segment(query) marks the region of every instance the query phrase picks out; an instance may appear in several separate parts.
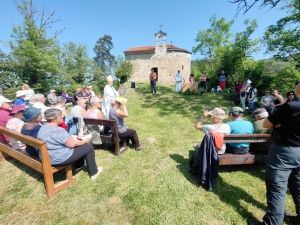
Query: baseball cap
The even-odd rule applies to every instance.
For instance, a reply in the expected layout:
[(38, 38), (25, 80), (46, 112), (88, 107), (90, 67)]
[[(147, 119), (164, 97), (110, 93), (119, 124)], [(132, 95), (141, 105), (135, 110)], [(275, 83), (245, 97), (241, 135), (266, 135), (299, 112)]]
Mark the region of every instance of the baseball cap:
[(235, 116), (237, 116), (243, 113), (243, 109), (239, 107), (235, 107), (231, 108), (231, 110), (229, 112), (229, 116), (231, 114)]
[(258, 108), (250, 115), (253, 116), (267, 112), (265, 108)]

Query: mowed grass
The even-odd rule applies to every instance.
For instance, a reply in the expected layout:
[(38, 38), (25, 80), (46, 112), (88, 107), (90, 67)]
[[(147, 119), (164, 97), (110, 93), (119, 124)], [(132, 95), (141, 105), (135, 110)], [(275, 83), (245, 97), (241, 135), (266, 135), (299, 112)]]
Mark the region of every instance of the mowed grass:
[[(205, 110), (210, 110), (217, 106), (224, 108), (228, 112), (233, 105), (230, 94), (224, 93), (205, 93), (201, 95), (181, 95), (174, 93), (174, 87), (157, 83), (158, 94), (154, 95), (150, 94), (149, 83), (138, 83), (138, 88), (133, 90), (127, 95), (129, 116), (126, 120), (127, 125), (137, 130), (140, 139), (143, 143), (145, 148), (137, 153), (131, 145), (128, 151), (118, 157), (108, 150), (96, 149), (96, 162), (103, 167), (103, 173), (95, 180), (90, 180), (86, 169), (75, 174), (77, 181), (70, 187), (58, 192), (53, 200), (48, 200), (45, 194), (43, 176), (37, 172), (17, 161), (12, 159), (0, 163), (0, 224), (211, 224), (246, 224), (247, 217), (253, 216), (260, 220), (266, 211), (266, 203), (264, 177), (264, 166), (237, 166), (221, 167), (213, 192), (209, 192), (198, 186), (196, 179), (187, 172), (189, 168), (189, 159), (193, 151), (192, 145), (202, 140), (204, 134), (193, 127)], [(291, 197), (288, 193), (286, 209), (295, 212)], [(63, 179), (63, 174), (59, 173), (54, 175), (56, 181)]]

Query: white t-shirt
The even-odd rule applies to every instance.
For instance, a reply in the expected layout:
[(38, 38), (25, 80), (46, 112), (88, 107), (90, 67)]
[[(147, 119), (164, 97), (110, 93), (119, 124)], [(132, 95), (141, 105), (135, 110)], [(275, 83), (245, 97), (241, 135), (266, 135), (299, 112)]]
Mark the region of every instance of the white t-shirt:
[[(230, 134), (231, 130), (229, 125), (227, 124), (222, 124), (222, 126), (218, 126), (220, 127), (213, 125), (203, 125), (202, 128), (205, 134), (207, 134), (211, 132), (218, 132), (226, 134)], [(222, 147), (218, 152), (218, 154), (224, 154), (226, 149), (226, 145), (224, 143)]]

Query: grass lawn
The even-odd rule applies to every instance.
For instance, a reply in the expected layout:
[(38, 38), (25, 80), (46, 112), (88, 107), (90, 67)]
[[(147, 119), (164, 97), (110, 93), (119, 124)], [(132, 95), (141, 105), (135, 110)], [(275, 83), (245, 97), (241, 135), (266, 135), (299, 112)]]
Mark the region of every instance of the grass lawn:
[[(138, 88), (133, 90), (127, 95), (129, 116), (126, 120), (127, 125), (137, 130), (140, 139), (143, 143), (145, 148), (137, 153), (132, 146), (122, 156), (116, 157), (110, 150), (96, 149), (96, 162), (103, 167), (103, 173), (95, 180), (90, 180), (86, 169), (75, 174), (77, 180), (72, 186), (57, 193), (53, 200), (48, 200), (45, 194), (43, 176), (34, 170), (12, 159), (0, 163), (0, 224), (149, 224), (246, 224), (247, 217), (253, 216), (261, 220), (266, 210), (266, 203), (264, 179), (264, 166), (239, 166), (221, 167), (213, 192), (209, 192), (198, 186), (194, 177), (187, 172), (189, 168), (188, 162), (193, 150), (192, 145), (202, 140), (204, 134), (193, 127), (205, 110), (211, 110), (217, 106), (224, 108), (227, 113), (233, 105), (230, 94), (226, 93), (205, 93), (201, 95), (179, 95), (174, 92), (174, 87), (157, 83), (158, 94), (154, 95), (150, 94), (149, 84), (143, 83), (138, 83)], [(292, 197), (288, 194), (286, 209), (295, 212)], [(54, 175), (57, 181), (62, 178), (62, 174), (58, 173)]]

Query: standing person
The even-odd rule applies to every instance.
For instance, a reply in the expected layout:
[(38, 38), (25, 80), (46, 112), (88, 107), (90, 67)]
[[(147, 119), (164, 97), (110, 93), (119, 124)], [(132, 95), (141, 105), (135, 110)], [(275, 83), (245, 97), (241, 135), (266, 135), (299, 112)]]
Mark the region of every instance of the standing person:
[(236, 105), (239, 103), (240, 99), (240, 91), (242, 87), (242, 84), (237, 81), (235, 81), (234, 86), (235, 97), (234, 101)]
[(255, 88), (255, 84), (251, 83), (250, 86), (248, 98), (249, 106), (251, 113), (255, 110), (255, 106), (257, 101), (258, 101), (257, 96), (257, 89)]
[(34, 90), (33, 90), (28, 86), (30, 85), (24, 84), (23, 83), (22, 90), (25, 91), (26, 95), (25, 96), (25, 100), (26, 106), (30, 101), (31, 97), (33, 97), (35, 93)]
[(25, 98), (26, 94), (26, 92), (22, 90), (18, 90), (16, 93), (16, 98), (17, 96), (16, 102), (15, 100), (14, 105), (22, 105), (26, 106)]
[(92, 86), (87, 86), (87, 90), (89, 91), (91, 97), (95, 97), (96, 96), (94, 90), (93, 92)]
[(135, 147), (136, 151), (139, 151), (143, 149), (143, 145), (142, 144), (139, 140), (137, 133), (134, 129), (128, 128), (125, 123), (124, 118), (128, 117), (128, 113), (127, 109), (126, 104), (127, 99), (112, 98), (111, 101), (112, 109), (110, 110), (109, 117), (110, 120), (116, 120), (117, 122), (117, 127), (118, 133), (120, 138), (124, 138), (128, 139), (130, 138), (132, 143)]
[(230, 76), (225, 74), (223, 69), (222, 68), (220, 75), (219, 73), (218, 78), (220, 81), (220, 86), (223, 93), (226, 85), (226, 81), (228, 78)]
[(76, 88), (76, 91), (73, 95), (73, 101), (76, 106), (78, 100), (83, 97), (81, 95), (81, 90), (83, 89), (80, 88)]
[(151, 69), (151, 72), (149, 77), (150, 81), (151, 92), (149, 93), (155, 94), (156, 92), (156, 83), (157, 75), (155, 71), (154, 73), (154, 69)]
[(178, 72), (175, 77), (175, 83), (176, 81), (175, 86), (175, 92), (179, 93), (181, 90), (182, 86), (182, 82), (183, 78), (182, 79), (182, 74), (180, 74), (180, 70), (178, 70)]
[(270, 92), (268, 89), (265, 93), (265, 96), (262, 96), (261, 101), (261, 105), (262, 103), (263, 108), (265, 108), (269, 115), (272, 113), (272, 105), (274, 98), (271, 94), (270, 96)]
[(240, 98), (242, 106), (243, 113), (245, 111), (246, 101), (247, 96), (249, 88), (247, 85), (246, 81), (244, 81), (243, 85), (240, 90)]
[(206, 71), (203, 71), (203, 73), (201, 77), (200, 78), (200, 87), (204, 89), (205, 90), (206, 90), (206, 86), (207, 78)]
[(273, 107), (273, 112), (275, 112), (277, 110), (285, 103), (283, 97), (279, 94), (278, 90), (273, 90), (273, 95), (274, 97), (272, 105)]
[(189, 81), (190, 82), (194, 82), (194, 74), (190, 74)]
[(97, 167), (95, 160), (95, 154), (93, 146), (89, 143), (90, 139), (88, 138), (79, 140), (76, 136), (76, 138), (70, 135), (67, 131), (57, 125), (63, 123), (63, 117), (59, 109), (50, 109), (45, 111), (45, 116), (47, 123), (41, 127), (38, 134), (38, 138), (45, 141), (47, 146), (48, 151), (51, 165), (60, 166), (64, 166), (75, 162), (75, 171), (77, 171), (84, 167), (84, 160), (86, 160), (88, 171), (91, 179), (95, 179), (102, 171), (102, 167)]
[[(267, 161), (265, 176), (265, 180), (267, 192), (267, 212), (263, 218), (263, 223), (259, 222), (250, 217), (247, 221), (249, 225), (255, 224), (283, 224), (285, 212), (286, 193), (288, 187), (293, 198), (295, 204), (297, 216), (288, 216), (292, 220), (292, 224), (300, 224), (300, 141), (300, 128), (299, 130), (300, 122), (299, 118), (300, 112), (300, 101), (292, 101), (284, 104), (279, 108), (264, 121), (263, 127), (268, 128), (273, 128), (272, 138), (273, 142), (270, 148)], [(300, 96), (300, 84), (298, 84), (295, 91), (296, 95)]]
[(102, 106), (102, 112), (104, 120), (109, 118), (109, 112), (111, 108), (110, 100), (119, 96), (118, 90), (117, 92), (113, 86), (113, 79), (111, 75), (110, 75), (106, 78), (107, 84), (104, 89), (104, 92)]
[[(12, 101), (7, 99), (3, 97), (1, 97), (0, 100), (0, 126), (5, 127), (7, 123), (7, 121), (11, 119), (13, 117), (10, 114), (13, 108), (13, 104)], [(6, 136), (2, 134), (0, 134), (0, 142), (4, 144), (8, 145), (9, 141), (9, 137)]]

